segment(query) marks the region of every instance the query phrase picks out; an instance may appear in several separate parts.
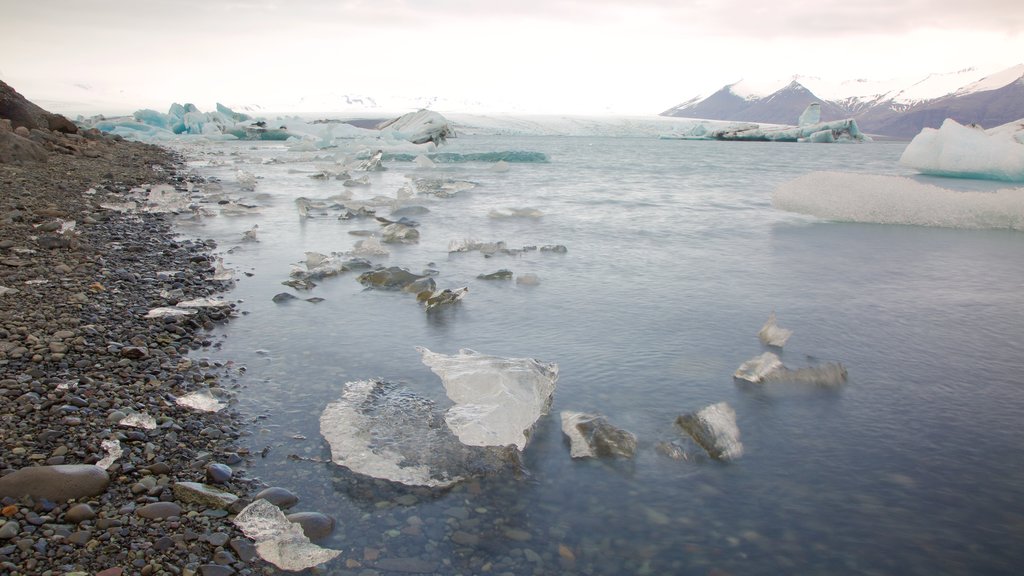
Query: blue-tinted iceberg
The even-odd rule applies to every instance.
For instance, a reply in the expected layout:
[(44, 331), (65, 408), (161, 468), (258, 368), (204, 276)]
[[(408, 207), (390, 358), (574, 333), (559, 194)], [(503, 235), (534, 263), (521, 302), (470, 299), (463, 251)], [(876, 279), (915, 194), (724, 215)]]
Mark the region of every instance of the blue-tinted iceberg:
[(964, 126), (951, 119), (946, 119), (939, 129), (924, 128), (908, 145), (900, 159), (901, 164), (916, 169), (925, 174), (950, 177), (986, 179), (1015, 182), (1024, 182), (1024, 119), (986, 130), (974, 125)]
[[(798, 126), (728, 122), (709, 120), (701, 120), (685, 129), (678, 129), (671, 133), (662, 135), (661, 139), (745, 141), (794, 142), (805, 142), (822, 143), (871, 141), (870, 137), (862, 133), (854, 118), (834, 121), (802, 124)], [(813, 120), (813, 111), (809, 109), (801, 117), (801, 122)]]
[(993, 192), (965, 192), (952, 190), (902, 177), (831, 172), (813, 172), (781, 185), (774, 191), (772, 202), (775, 208), (814, 216), (833, 221), (930, 226), (973, 229), (1003, 229), (1024, 230), (1024, 189), (1004, 189)]

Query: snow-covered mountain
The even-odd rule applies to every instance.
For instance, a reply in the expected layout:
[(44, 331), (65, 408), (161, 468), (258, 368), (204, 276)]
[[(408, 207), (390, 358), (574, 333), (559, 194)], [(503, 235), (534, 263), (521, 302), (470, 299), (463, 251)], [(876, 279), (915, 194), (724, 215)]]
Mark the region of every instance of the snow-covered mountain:
[(826, 121), (853, 117), (865, 132), (900, 138), (911, 138), (924, 127), (938, 127), (948, 116), (962, 123), (977, 123), (988, 128), (1024, 117), (1024, 63), (986, 76), (973, 68), (940, 74), (932, 74), (916, 81), (896, 80), (875, 81), (863, 79), (829, 82), (817, 77), (795, 76), (785, 80), (758, 85), (743, 81), (728, 85), (707, 96), (697, 96), (662, 113), (667, 116), (773, 123), (794, 123), (807, 105), (813, 102), (821, 102), (821, 120)]

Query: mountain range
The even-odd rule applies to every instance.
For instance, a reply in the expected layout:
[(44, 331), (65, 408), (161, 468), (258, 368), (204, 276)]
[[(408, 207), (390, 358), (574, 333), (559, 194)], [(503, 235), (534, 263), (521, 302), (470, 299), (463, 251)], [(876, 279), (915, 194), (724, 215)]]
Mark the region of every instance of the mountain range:
[(977, 124), (989, 128), (1024, 118), (1024, 63), (1002, 71), (979, 78), (980, 74), (972, 68), (944, 74), (934, 74), (915, 82), (900, 84), (896, 82), (874, 82), (862, 79), (832, 84), (813, 77), (794, 76), (782, 87), (774, 90), (742, 81), (727, 85), (707, 96), (697, 96), (660, 114), (664, 116), (785, 124), (794, 124), (805, 108), (814, 101), (820, 103), (822, 121), (855, 118), (862, 132), (901, 139), (910, 139), (926, 127), (938, 128), (947, 117), (964, 124)]

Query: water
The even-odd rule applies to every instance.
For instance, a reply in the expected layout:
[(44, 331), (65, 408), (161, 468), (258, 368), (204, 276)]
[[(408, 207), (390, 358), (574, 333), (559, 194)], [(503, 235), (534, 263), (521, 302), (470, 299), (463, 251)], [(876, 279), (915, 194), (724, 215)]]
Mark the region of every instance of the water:
[[(324, 511), (338, 519), (338, 528), (322, 545), (344, 551), (326, 573), (378, 566), (376, 558), (424, 560), (440, 574), (838, 574), (1016, 574), (1024, 558), (1024, 422), (1024, 310), (1019, 297), (1024, 278), (1021, 232), (827, 222), (770, 208), (773, 188), (816, 169), (909, 176), (897, 163), (904, 144), (806, 145), (691, 142), (649, 138), (469, 136), (454, 140), (443, 152), (540, 151), (550, 162), (511, 163), (509, 172), (493, 172), (493, 162), (456, 162), (424, 170), (406, 158), (390, 161), (356, 197), (393, 196), (409, 175), (470, 179), (479, 187), (450, 199), (415, 198), (432, 211), (420, 217), (421, 242), (393, 247), (385, 265), (438, 269), (438, 287), (470, 287), (460, 304), (428, 315), (410, 294), (364, 291), (353, 273), (321, 281), (308, 295), (325, 298), (321, 303), (271, 301), (305, 251), (345, 251), (358, 239), (349, 231), (380, 228), (373, 220), (339, 221), (331, 216), (300, 221), (293, 202), (299, 196), (323, 198), (344, 190), (339, 182), (308, 179), (317, 165), (275, 143), (223, 143), (187, 148), (198, 173), (220, 178), (225, 193), (263, 205), (261, 214), (181, 222), (182, 234), (216, 239), (239, 280), (231, 295), (245, 314), (218, 332), (217, 359), (246, 367), (232, 378), (241, 391), (235, 408), (254, 423), (244, 445), (267, 456), (254, 459), (248, 473), (301, 494), (300, 509)], [(551, 415), (541, 420), (525, 456), (528, 475), (471, 480), (445, 492), (412, 489), (355, 476), (337, 465), (290, 458), (328, 459), (330, 450), (319, 434), (318, 415), (348, 381), (382, 376), (444, 404), (441, 383), (420, 361), (415, 345), (450, 354), (460, 349), (557, 362), (561, 371)], [(655, 452), (656, 443), (681, 437), (674, 418), (722, 400), (735, 408), (746, 454), (734, 463), (676, 461)], [(847, 367), (850, 380), (839, 391), (792, 383), (738, 384), (730, 376), (741, 363), (763, 352), (756, 333), (773, 309), (792, 335), (781, 358), (792, 369), (833, 360)], [(596, 411), (640, 438), (634, 461), (572, 461), (557, 421), (560, 410)], [(568, 252), (484, 257), (479, 252), (447, 254), (449, 240), (505, 241), (510, 246), (563, 244)], [(475, 279), (502, 268), (538, 275), (537, 287)], [(489, 219), (489, 210), (512, 207), (540, 209), (540, 219)], [(254, 193), (239, 190), (234, 175), (239, 166), (261, 177)], [(994, 189), (984, 182), (921, 180), (962, 189)], [(260, 243), (238, 242), (257, 223)]]

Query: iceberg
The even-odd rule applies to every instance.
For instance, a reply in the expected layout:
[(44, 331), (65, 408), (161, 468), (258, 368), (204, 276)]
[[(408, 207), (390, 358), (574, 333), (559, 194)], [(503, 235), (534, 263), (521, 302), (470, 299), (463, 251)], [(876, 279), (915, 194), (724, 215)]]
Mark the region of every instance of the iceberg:
[(416, 144), (432, 143), (436, 145), (443, 145), (447, 139), (457, 137), (454, 128), (448, 119), (438, 113), (424, 109), (417, 112), (412, 112), (382, 123), (377, 126), (378, 130), (388, 132), (397, 137)]
[(261, 558), (283, 570), (298, 571), (313, 567), (332, 560), (341, 554), (341, 550), (324, 548), (314, 544), (306, 537), (300, 524), (291, 522), (277, 506), (264, 499), (260, 498), (248, 505), (234, 517), (233, 522), (246, 536), (254, 541), (257, 553)]
[(805, 126), (819, 124), (821, 115), (820, 108), (820, 103), (815, 102), (808, 105), (804, 111), (800, 116), (798, 120), (798, 126)]
[(815, 216), (832, 221), (912, 225), (970, 229), (999, 229), (1024, 230), (1024, 195), (1020, 189), (1004, 189), (993, 192), (962, 192), (922, 183), (904, 177), (829, 172), (813, 172), (781, 185), (773, 192), (772, 202), (773, 208)]
[(790, 369), (783, 365), (778, 356), (771, 352), (766, 352), (741, 364), (734, 374), (734, 378), (753, 383), (761, 383), (773, 381), (802, 382), (832, 388), (842, 385), (847, 379), (847, 370), (842, 364), (829, 362), (821, 365), (794, 369)]
[(661, 135), (661, 139), (702, 140), (792, 142), (830, 143), (837, 142), (862, 142), (871, 141), (870, 137), (862, 133), (855, 119), (847, 119), (824, 122), (803, 123), (811, 121), (814, 115), (812, 110), (806, 110), (801, 116), (800, 125), (794, 126), (767, 124), (729, 122), (709, 120), (699, 120), (687, 128)]
[(915, 169), (924, 174), (949, 177), (996, 180), (1014, 182), (1024, 182), (1024, 119), (1019, 120), (987, 130), (975, 125), (965, 126), (948, 117), (939, 129), (925, 128), (906, 147), (900, 159), (901, 164)]
[(320, 417), (320, 432), (330, 446), (332, 461), (359, 474), (409, 485), (439, 488), (448, 487), (470, 476), (520, 468), (518, 452), (504, 448), (488, 448), (469, 446), (461, 442), (445, 424), (444, 414), (435, 403), (391, 382), (375, 379), (344, 383), (341, 399), (327, 405)]
[(729, 461), (737, 459), (743, 455), (744, 450), (740, 437), (740, 432), (737, 425), (735, 412), (727, 402), (719, 402), (692, 413), (680, 415), (677, 419), (677, 424), (708, 452), (711, 457), (720, 460)]
[(560, 414), (562, 430), (570, 442), (570, 454), (572, 458), (616, 457), (629, 458), (634, 457), (637, 447), (637, 439), (634, 434), (611, 425), (604, 416), (572, 411), (564, 411)]
[(529, 358), (508, 358), (485, 355), (465, 348), (454, 355), (439, 354), (422, 347), (416, 347), (422, 356), (422, 360), (442, 381), (448, 396), (455, 404), (446, 414), (445, 421), (461, 442), (473, 446), (501, 446), (514, 445), (520, 452), (526, 447), (537, 419), (549, 412), (558, 375), (558, 366), (554, 363), (542, 362)]

